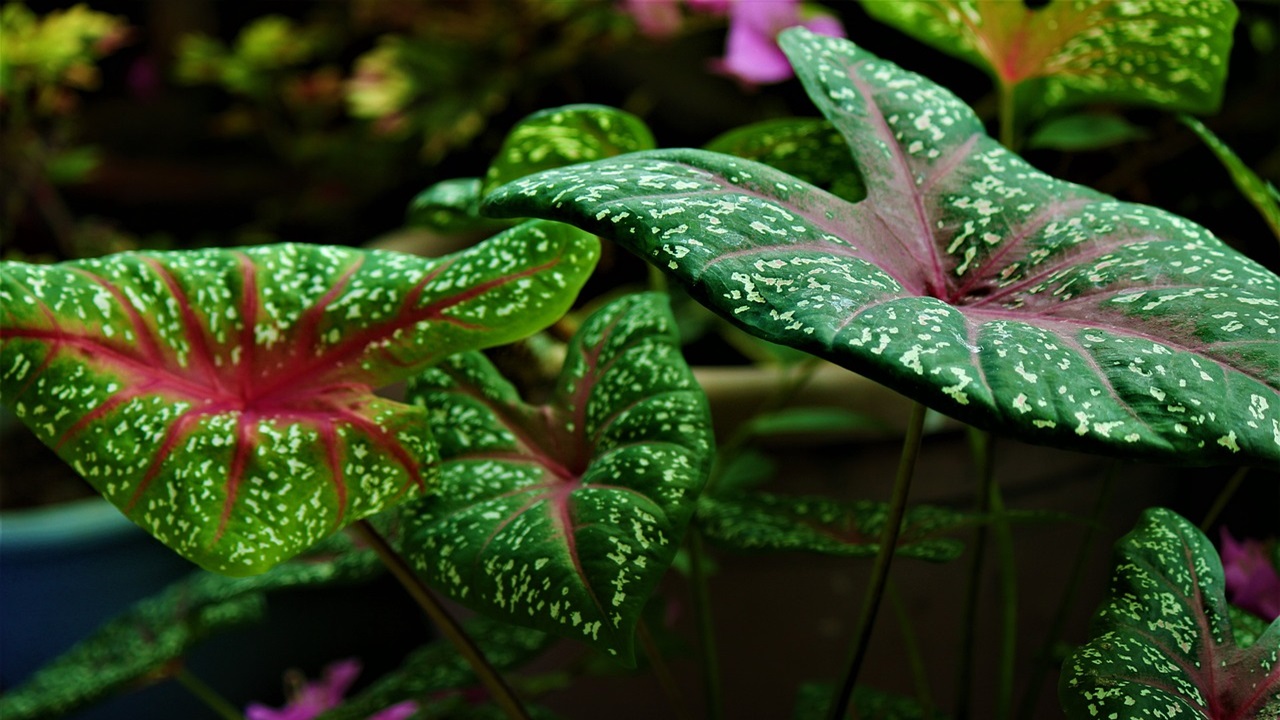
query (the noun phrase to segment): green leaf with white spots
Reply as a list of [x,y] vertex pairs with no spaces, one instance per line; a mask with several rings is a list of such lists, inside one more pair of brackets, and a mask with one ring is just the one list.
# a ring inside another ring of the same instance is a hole
[[786,118],[759,122],[731,130],[714,139],[705,146],[706,150],[758,161],[794,176],[851,202],[862,200],[867,195],[857,167],[847,150],[843,137],[827,120],[819,118]]
[[420,193],[411,201],[407,214],[407,225],[443,233],[456,233],[500,225],[500,222],[480,216],[479,207],[481,182],[479,178],[460,178],[438,182]]
[[974,64],[989,73],[998,85],[1023,95],[1035,111],[1089,102],[1120,102],[1207,113],[1220,106],[1238,10],[1230,0],[1051,0],[1043,7],[1031,10],[1025,3],[1000,0],[863,0],[864,9],[872,16],[929,45]]
[[505,138],[502,148],[491,163],[483,183],[482,195],[503,184],[538,171],[654,148],[655,142],[647,126],[636,116],[614,108],[598,105],[583,104],[565,106],[536,112],[518,123]]
[[212,634],[262,621],[267,604],[266,594],[272,591],[354,583],[370,579],[382,572],[382,565],[371,551],[354,549],[346,538],[338,534],[305,553],[262,574],[244,578],[234,578],[200,571],[130,608],[40,670],[25,683],[0,695],[0,717],[10,720],[56,717],[95,703],[117,693],[168,678],[187,652]]
[[[821,497],[787,496],[760,492],[727,497],[703,497],[699,499],[696,523],[707,538],[723,548],[746,551],[805,551],[837,556],[872,557],[879,551],[878,541],[889,509],[886,503],[867,501],[844,503]],[[907,510],[897,547],[897,555],[936,562],[952,561],[964,551],[960,540],[941,536],[971,524],[972,520],[963,513],[939,507],[917,506]]]
[[651,151],[543,173],[501,187],[485,200],[487,213],[558,218],[613,239],[667,272],[711,309],[759,337],[820,355],[954,417],[1031,442],[1132,457],[1152,457],[1180,463],[1280,463],[1280,279],[1190,221],[1152,207],[1123,202],[1043,174],[987,136],[974,113],[947,90],[842,40],[791,29],[780,40],[815,102],[843,136],[861,172],[869,197],[851,204],[766,165],[698,150]]
[[674,320],[662,294],[636,294],[614,301],[591,316],[575,336],[551,401],[539,407],[522,403],[516,391],[480,353],[458,354],[410,381],[409,396],[425,408],[441,446],[442,478],[439,493],[406,508],[403,546],[408,557],[433,586],[486,615],[589,642],[628,664],[633,662],[634,631],[642,609],[674,557],[708,473],[713,443],[706,399],[681,355]]
[[1189,522],[1165,508],[1146,510],[1135,529],[1119,541],[1109,595],[1093,620],[1091,641],[1073,653],[1064,666],[1059,685],[1060,699],[1069,719],[1116,718],[1120,720],[1187,718],[1202,720],[1249,720],[1280,717],[1280,618],[1275,621],[1247,648],[1237,644],[1224,591],[1224,573],[1219,556],[1208,539]]
[[1239,190],[1257,210],[1276,237],[1280,239],[1280,195],[1274,186],[1260,177],[1249,168],[1230,147],[1196,118],[1183,114],[1179,119],[1197,134],[1215,155],[1227,170],[1234,183]]
[[594,265],[599,243],[589,235],[555,223],[528,223],[455,255],[433,260],[386,252],[303,245],[125,254],[55,265],[0,264],[0,396],[32,430],[131,519],[186,557],[210,570],[235,575],[259,573],[349,524],[430,488],[436,482],[436,450],[420,408],[377,397],[372,389],[403,379],[453,352],[505,343],[547,326],[566,311]]
[[[451,714],[442,714],[440,706],[465,705],[464,693],[483,689],[469,665],[449,642],[440,640],[426,645],[409,654],[398,668],[383,676],[363,691],[344,701],[341,706],[318,716],[316,720],[363,720],[383,709],[407,700],[415,701],[422,707],[431,709],[430,717],[455,717]],[[491,666],[499,672],[514,670],[531,660],[551,644],[551,636],[536,630],[500,622],[478,615],[464,623],[465,632],[475,640],[481,652]]]

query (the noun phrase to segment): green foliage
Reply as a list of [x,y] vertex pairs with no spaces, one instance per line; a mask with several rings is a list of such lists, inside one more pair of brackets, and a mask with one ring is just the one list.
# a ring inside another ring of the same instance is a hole
[[987,137],[973,112],[945,89],[843,41],[792,29],[780,40],[812,98],[842,135],[860,168],[868,198],[854,205],[766,165],[697,150],[652,151],[541,173],[500,188],[485,201],[490,214],[558,218],[615,240],[688,286],[693,296],[750,333],[825,357],[968,423],[1035,442],[1123,456],[1163,458],[1183,463],[1273,463],[1280,460],[1280,278],[1229,248],[1201,226],[1155,208],[1127,203],[1048,177]]
[[1218,555],[1207,538],[1189,522],[1166,508],[1146,510],[1135,529],[1118,542],[1110,593],[1094,617],[1090,641],[1069,657],[1060,680],[1060,698],[1069,719],[1104,718],[1126,719],[1184,717],[1208,720],[1233,720],[1280,717],[1280,618],[1273,622],[1251,645],[1236,644],[1230,609],[1224,597],[1224,572]]
[[963,59],[987,71],[1006,91],[1018,91],[1036,114],[1055,108],[1089,102],[1122,102],[1204,113],[1216,111],[1222,98],[1237,9],[1230,0],[1142,0],[1116,3],[1109,0],[1053,0],[1033,10],[1024,3],[999,0],[862,0],[870,15],[932,46]]
[[430,426],[441,442],[442,478],[439,493],[406,507],[404,551],[433,586],[489,616],[588,641],[627,664],[633,663],[634,632],[640,613],[675,554],[708,472],[713,442],[706,399],[680,354],[674,323],[663,295],[639,294],[619,299],[593,314],[575,336],[550,403],[529,406],[485,358],[477,353],[457,355],[411,380],[409,396],[427,409]]
[[93,89],[100,79],[94,62],[117,49],[126,39],[129,27],[121,18],[92,10],[83,5],[53,11],[42,17],[37,16],[19,2],[8,2],[0,12],[0,97],[10,103],[33,88],[62,86],[78,89]]
[[1183,113],[1179,119],[1197,134],[1215,155],[1227,170],[1237,188],[1257,210],[1273,233],[1280,240],[1280,192],[1268,181],[1264,180],[1243,163],[1239,156],[1200,121]]
[[1065,116],[1048,121],[1037,127],[1027,141],[1027,147],[1050,149],[1069,152],[1101,149],[1147,137],[1147,132],[1118,115],[1111,114],[1082,113]]
[[125,514],[178,552],[210,570],[232,574],[259,573],[345,526],[434,486],[436,450],[421,409],[380,398],[371,392],[459,351],[509,342],[547,326],[565,312],[595,264],[597,240],[563,225],[530,222],[456,255],[430,260],[395,253],[300,245],[163,253],[133,253],[49,266],[9,262],[0,266],[0,392],[19,418]]
[[337,535],[304,554],[261,575],[236,579],[201,571],[134,606],[37,672],[30,680],[0,697],[0,715],[9,720],[57,717],[93,703],[128,688],[165,679],[181,666],[183,655],[209,635],[262,620],[266,605],[266,593],[279,590],[364,582],[381,572],[382,566],[371,551],[354,549],[346,538]]
[[803,180],[851,202],[856,202],[866,197],[866,191],[857,167],[847,150],[843,137],[828,121],[818,118],[786,118],[766,121],[733,129],[717,137],[705,146],[706,150],[735,156],[760,162]]

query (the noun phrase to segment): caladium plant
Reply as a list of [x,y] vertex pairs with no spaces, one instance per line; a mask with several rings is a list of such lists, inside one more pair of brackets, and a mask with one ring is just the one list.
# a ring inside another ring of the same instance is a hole
[[1069,718],[1121,717],[1126,718],[1186,717],[1201,720],[1239,720],[1280,717],[1280,619],[1274,620],[1250,646],[1238,643],[1227,603],[1222,562],[1208,539],[1195,527],[1172,511],[1157,508],[1146,511],[1135,529],[1119,541],[1109,598],[1094,617],[1094,637],[1070,656],[1060,680],[1060,694]]
[[431,260],[396,253],[303,245],[125,254],[48,266],[7,262],[0,267],[0,394],[22,420],[124,513],[175,550],[209,570],[230,574],[259,573],[345,526],[431,488],[436,482],[436,450],[420,408],[377,397],[372,390],[405,377],[456,351],[505,343],[545,327],[565,312],[593,267],[599,248],[593,237],[562,225],[529,222],[457,255]]
[[545,405],[524,404],[513,386],[479,353],[458,354],[417,376],[410,383],[409,396],[425,407],[440,443],[442,478],[439,493],[406,507],[403,550],[435,587],[485,614],[590,642],[627,663],[633,662],[634,635],[641,611],[673,559],[708,473],[713,443],[706,400],[681,356],[673,318],[662,295],[637,293],[620,299],[595,312],[575,335],[551,400]]
[[973,112],[947,90],[844,41],[792,29],[781,40],[814,102],[844,138],[866,185],[867,199],[853,204],[766,165],[697,150],[651,151],[539,173],[495,190],[485,202],[490,214],[557,218],[608,236],[666,271],[716,312],[763,339],[798,347],[851,368],[957,418],[1037,443],[1182,462],[1264,464],[1280,461],[1280,279],[1186,219],[1048,177],[988,137]]

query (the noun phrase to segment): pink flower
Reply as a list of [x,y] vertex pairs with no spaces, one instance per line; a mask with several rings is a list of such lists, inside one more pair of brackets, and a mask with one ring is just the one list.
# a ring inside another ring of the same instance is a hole
[[757,85],[780,82],[793,77],[791,65],[777,44],[777,35],[784,29],[795,26],[802,26],[816,33],[836,37],[844,37],[844,30],[838,19],[830,15],[812,14],[806,19],[799,0],[735,0],[729,9],[730,23],[725,58],[713,62],[713,68],[748,85]]
[[660,39],[671,37],[678,32],[682,24],[682,17],[680,7],[680,0],[623,0],[624,10],[631,15],[641,33],[646,37]]
[[1238,542],[1224,526],[1221,530],[1222,551],[1221,556],[1224,568],[1226,590],[1229,601],[1240,608],[1259,616],[1268,621],[1280,618],[1280,575],[1268,557],[1264,545],[1260,542],[1252,539]]
[[[283,708],[273,709],[256,703],[250,704],[246,710],[246,720],[311,720],[323,712],[334,708],[341,704],[343,697],[361,671],[359,660],[348,659],[333,663],[325,668],[322,680],[307,682],[299,676],[292,674],[286,678],[293,686],[289,694],[288,702]],[[405,720],[417,712],[417,705],[410,700],[391,706],[371,716],[367,720]]]

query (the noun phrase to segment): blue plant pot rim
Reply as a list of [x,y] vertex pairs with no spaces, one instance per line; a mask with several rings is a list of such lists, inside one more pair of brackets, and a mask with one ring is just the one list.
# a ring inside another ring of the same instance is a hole
[[92,497],[51,506],[0,512],[0,547],[6,553],[61,548],[117,541],[143,532],[104,498]]

